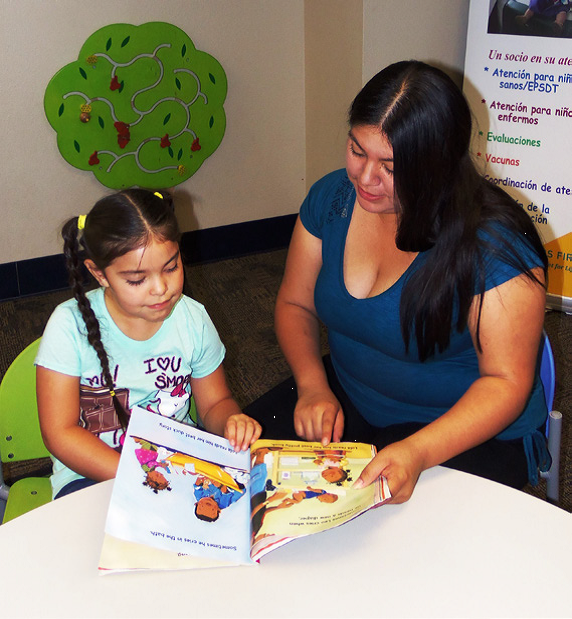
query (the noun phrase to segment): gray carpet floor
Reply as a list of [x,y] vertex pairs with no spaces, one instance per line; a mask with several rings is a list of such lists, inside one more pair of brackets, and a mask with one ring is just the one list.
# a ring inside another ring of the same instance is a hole
[[[239,404],[245,406],[289,375],[289,369],[279,349],[273,329],[273,306],[284,268],[286,249],[186,268],[186,292],[205,305],[227,348],[225,366],[230,386]],[[564,417],[560,474],[560,506],[572,513],[572,458],[571,454],[572,384],[572,316],[559,312],[547,312],[544,324],[554,350],[557,378],[555,401],[555,409],[561,411]],[[18,353],[41,334],[48,318],[56,305],[70,297],[68,289],[34,297],[23,298],[0,303],[0,378]],[[38,463],[16,463],[3,466],[6,479],[10,482],[37,469]],[[541,481],[537,487],[527,486],[524,491],[541,499],[545,499],[545,482]],[[328,350],[324,335],[323,350]]]

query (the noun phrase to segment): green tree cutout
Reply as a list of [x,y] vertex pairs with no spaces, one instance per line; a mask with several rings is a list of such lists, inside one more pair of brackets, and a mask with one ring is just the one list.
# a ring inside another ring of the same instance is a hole
[[63,67],[50,80],[44,96],[44,106],[47,119],[57,134],[58,149],[65,160],[76,168],[92,172],[103,185],[115,189],[136,186],[150,188],[174,186],[190,178],[221,143],[226,125],[226,118],[223,106],[227,92],[227,80],[223,68],[214,57],[196,49],[188,35],[176,26],[162,22],[151,22],[138,26],[127,24],[113,24],[100,29],[90,36],[80,50],[78,60]]

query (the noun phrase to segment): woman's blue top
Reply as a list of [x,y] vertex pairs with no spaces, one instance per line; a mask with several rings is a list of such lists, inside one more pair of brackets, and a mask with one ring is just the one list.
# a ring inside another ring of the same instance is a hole
[[[313,185],[301,208],[300,217],[305,228],[322,241],[322,267],[315,286],[315,308],[327,328],[332,362],[341,384],[353,403],[368,422],[378,428],[410,421],[428,423],[443,415],[466,391],[479,376],[477,355],[468,328],[460,333],[452,329],[450,343],[447,349],[424,362],[419,361],[417,345],[413,337],[407,353],[403,342],[399,312],[401,295],[406,278],[426,260],[429,252],[420,253],[399,280],[385,292],[371,298],[359,299],[352,297],[345,287],[343,269],[345,242],[356,198],[354,188],[343,169],[329,174]],[[537,372],[531,395],[521,415],[496,438],[514,439],[532,435],[546,421],[547,411],[542,386]],[[487,291],[518,275],[518,270],[495,257],[489,255],[484,257]],[[529,245],[508,230],[508,235],[529,268],[543,265]]]

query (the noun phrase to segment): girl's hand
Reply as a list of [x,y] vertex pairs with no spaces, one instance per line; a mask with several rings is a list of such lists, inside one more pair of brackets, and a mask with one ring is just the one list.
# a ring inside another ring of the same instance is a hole
[[300,394],[294,413],[294,425],[297,435],[308,441],[319,441],[324,447],[332,441],[339,442],[342,438],[344,427],[344,415],[340,404],[331,391],[327,390]]
[[261,434],[262,429],[258,422],[248,416],[243,414],[233,397],[227,385],[222,363],[215,371],[205,377],[197,378],[191,377],[191,389],[194,396],[200,422],[207,431],[224,437],[229,441],[236,452],[247,449]]
[[353,488],[361,488],[370,484],[382,474],[387,480],[392,497],[387,503],[404,503],[411,497],[419,476],[424,469],[421,458],[416,450],[412,449],[406,438],[405,440],[394,443],[381,450],[363,470],[358,479],[354,484]]
[[230,443],[236,452],[246,450],[260,437],[262,429],[259,423],[252,418],[244,414],[232,414],[227,420],[224,431],[224,436]]

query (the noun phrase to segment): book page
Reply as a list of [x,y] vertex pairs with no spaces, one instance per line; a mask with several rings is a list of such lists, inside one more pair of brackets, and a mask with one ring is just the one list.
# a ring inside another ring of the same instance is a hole
[[[249,531],[250,505],[248,489],[250,462],[248,452],[235,453],[227,440],[157,414],[136,408],[132,413],[115,482],[106,523],[103,558],[118,556],[109,546],[118,546],[116,539],[183,555],[208,558],[214,562],[251,564]],[[181,566],[186,562],[178,560],[172,564]],[[99,567],[113,569],[109,563]]]
[[119,539],[106,534],[100,559],[99,568],[101,574],[125,571],[169,570],[192,569],[227,566],[229,561],[223,561],[165,550]]
[[293,538],[323,531],[342,524],[391,497],[386,481],[379,479],[368,487],[361,489],[351,488],[354,482],[376,453],[375,446],[356,443],[333,443],[325,447],[318,443],[262,440],[252,445],[251,478],[252,532],[253,557],[259,557],[265,548],[286,542]]

